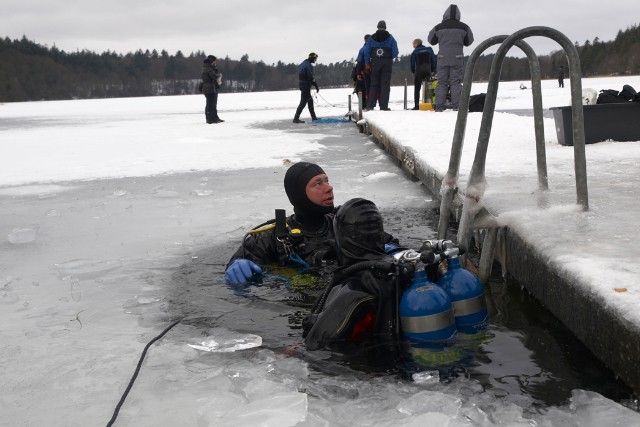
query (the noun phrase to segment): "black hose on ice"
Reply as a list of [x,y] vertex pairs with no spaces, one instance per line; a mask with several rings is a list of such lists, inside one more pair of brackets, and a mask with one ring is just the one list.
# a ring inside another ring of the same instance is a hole
[[175,321],[166,328],[157,336],[150,341],[145,347],[138,362],[137,366],[131,379],[126,389],[117,405],[115,409],[112,417],[108,423],[107,422],[107,427],[111,427],[115,421],[121,408],[137,377],[142,365],[143,361],[150,346],[155,342],[160,339],[183,319],[180,319]]

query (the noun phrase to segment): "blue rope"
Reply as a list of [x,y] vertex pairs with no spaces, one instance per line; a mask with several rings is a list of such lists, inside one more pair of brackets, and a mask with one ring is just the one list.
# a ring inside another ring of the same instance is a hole
[[291,253],[289,257],[289,260],[301,266],[305,269],[307,269],[311,267],[308,263],[297,254],[293,253]]

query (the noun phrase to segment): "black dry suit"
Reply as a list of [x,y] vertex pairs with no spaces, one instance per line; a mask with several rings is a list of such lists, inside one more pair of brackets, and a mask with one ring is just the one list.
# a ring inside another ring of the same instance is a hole
[[294,214],[284,219],[285,228],[279,229],[276,219],[269,221],[254,228],[245,236],[242,244],[231,258],[229,264],[238,258],[248,259],[260,265],[278,264],[293,266],[297,264],[307,266],[318,265],[327,260],[335,259],[333,240],[332,220],[333,214],[322,215],[319,219],[319,223],[311,229]]
[[401,286],[392,258],[385,253],[384,246],[388,238],[383,229],[382,219],[375,205],[368,200],[357,198],[349,201],[339,208],[334,219],[334,228],[337,255],[341,266],[335,273],[332,281],[319,298],[311,312],[303,321],[303,325],[306,347],[311,350],[373,339],[377,343],[394,341],[397,328],[398,286]]
[[321,264],[322,260],[335,259],[332,224],[334,207],[330,206],[325,207],[317,205],[310,201],[306,194],[306,184],[314,177],[324,173],[323,169],[316,164],[305,162],[300,162],[293,165],[288,169],[284,179],[284,186],[288,197],[294,208],[294,214],[286,218],[271,220],[254,228],[245,237],[242,245],[231,258],[230,263],[237,258],[242,258],[250,260],[260,265],[268,265],[276,262],[281,265],[293,264],[301,260],[310,265]]

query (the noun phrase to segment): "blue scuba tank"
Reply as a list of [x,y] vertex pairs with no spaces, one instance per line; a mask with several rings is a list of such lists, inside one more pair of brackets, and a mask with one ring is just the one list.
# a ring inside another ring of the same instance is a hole
[[411,343],[420,343],[451,340],[456,336],[456,330],[451,300],[445,291],[435,284],[427,280],[426,273],[423,269],[414,272],[412,286],[405,291],[401,299],[399,309],[401,324],[404,335]]
[[460,267],[460,257],[447,258],[448,270],[438,281],[438,285],[444,289],[449,296],[453,304],[456,327],[458,331],[467,334],[474,334],[480,332],[486,328],[488,321],[488,315],[483,284],[470,272]]

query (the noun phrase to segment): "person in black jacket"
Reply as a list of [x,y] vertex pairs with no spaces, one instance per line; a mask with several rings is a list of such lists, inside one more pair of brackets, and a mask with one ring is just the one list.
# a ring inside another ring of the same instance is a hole
[[325,257],[333,257],[332,243],[333,233],[331,225],[333,210],[333,189],[323,169],[314,163],[300,162],[291,166],[285,174],[284,185],[287,196],[294,207],[294,214],[286,218],[286,229],[275,230],[279,226],[273,220],[255,228],[244,237],[241,247],[235,252],[227,266],[225,277],[230,283],[245,283],[255,275],[262,272],[262,266],[275,263],[283,265],[302,261],[311,264],[319,264]]
[[[256,227],[246,234],[241,245],[231,258],[227,266],[225,276],[228,282],[235,284],[245,283],[255,275],[262,273],[262,266],[276,263],[291,266],[315,266],[335,260],[334,233],[332,225],[334,210],[334,201],[333,188],[329,183],[329,179],[322,168],[316,164],[307,162],[299,162],[291,166],[287,171],[284,178],[285,191],[294,209],[294,214],[288,217],[280,227],[276,219]],[[398,243],[391,235],[385,234],[386,243]]]
[[220,86],[220,82],[222,75],[218,70],[216,65],[217,57],[210,55],[204,59],[203,69],[201,74],[202,84],[202,92],[206,98],[205,114],[206,118],[206,123],[210,124],[215,123],[225,122],[219,118],[217,111],[218,90]]
[[436,111],[444,111],[446,98],[449,91],[451,95],[451,105],[452,109],[458,109],[462,88],[462,83],[464,72],[464,62],[463,47],[471,45],[474,40],[472,31],[468,25],[460,21],[461,14],[459,9],[455,4],[451,4],[444,13],[443,20],[432,29],[428,36],[428,42],[432,45],[440,44],[437,59],[437,72],[438,84],[436,88]]
[[435,54],[432,48],[424,46],[422,40],[418,38],[413,41],[413,45],[414,49],[411,55],[411,71],[414,75],[414,99],[415,105],[413,110],[419,110],[420,93],[423,80],[428,80],[431,76],[432,71],[435,71],[436,67],[436,63]]
[[370,74],[365,72],[364,48],[371,35],[367,33],[364,37],[365,44],[361,47],[357,55],[356,62],[352,71],[352,79],[354,82],[354,93],[362,93],[362,97],[363,105],[366,106],[369,98],[371,79]]
[[564,88],[564,79],[565,75],[563,66],[560,66],[560,68],[558,74],[558,80],[559,88]]
[[300,116],[305,106],[307,106],[311,115],[312,120],[317,120],[317,118],[314,110],[313,101],[311,94],[311,87],[314,86],[317,92],[319,90],[318,85],[315,81],[313,73],[313,64],[315,63],[318,57],[317,53],[311,52],[308,57],[298,66],[299,82],[299,86],[301,93],[301,99],[296,111],[293,121],[293,123],[304,123],[304,121],[300,120]]

